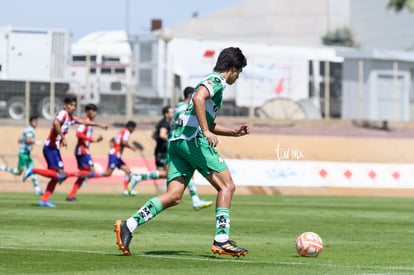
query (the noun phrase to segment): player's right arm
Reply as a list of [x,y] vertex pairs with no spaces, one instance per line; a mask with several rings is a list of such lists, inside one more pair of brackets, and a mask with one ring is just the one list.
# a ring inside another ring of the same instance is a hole
[[202,85],[200,85],[197,90],[193,95],[192,100],[194,107],[197,119],[201,130],[204,136],[207,138],[209,145],[214,147],[216,146],[218,142],[218,138],[209,128],[209,126],[207,122],[206,113],[206,101],[210,96],[210,94],[207,88]]
[[53,127],[55,131],[57,134],[57,135],[61,136],[61,140],[62,144],[63,147],[67,147],[67,142],[65,137],[62,131],[62,129],[61,122],[57,119],[56,118],[53,122]]

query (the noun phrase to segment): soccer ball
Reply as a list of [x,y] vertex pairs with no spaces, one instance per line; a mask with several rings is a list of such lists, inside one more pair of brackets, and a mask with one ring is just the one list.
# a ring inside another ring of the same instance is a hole
[[322,252],[323,248],[323,242],[319,235],[313,232],[304,232],[297,237],[296,242],[296,249],[298,254],[303,257],[316,257]]

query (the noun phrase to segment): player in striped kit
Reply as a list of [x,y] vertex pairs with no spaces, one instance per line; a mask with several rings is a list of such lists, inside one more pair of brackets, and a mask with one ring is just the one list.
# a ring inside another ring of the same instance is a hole
[[[78,140],[77,144],[75,148],[75,155],[77,162],[79,170],[86,171],[90,171],[96,174],[96,171],[94,167],[94,163],[89,150],[90,143],[103,141],[103,138],[101,134],[96,138],[93,137],[93,127],[81,124],[78,128],[76,135]],[[82,185],[86,184],[88,178],[84,177],[78,177],[76,181],[75,181],[71,190],[66,198],[66,201],[77,201],[76,194],[79,189]],[[85,107],[85,112],[86,114],[83,120],[88,122],[93,121],[96,116],[98,107],[94,104],[87,104]]]
[[60,150],[61,147],[67,147],[66,137],[70,126],[76,124],[83,124],[87,126],[96,126],[105,129],[109,128],[106,124],[102,124],[91,121],[85,121],[79,119],[73,115],[77,105],[77,98],[74,96],[69,96],[64,99],[63,110],[59,111],[56,115],[54,120],[48,137],[43,148],[43,154],[47,163],[48,169],[41,169],[32,167],[27,170],[23,178],[24,181],[33,174],[39,174],[43,176],[51,178],[43,195],[39,203],[39,206],[44,207],[57,207],[49,199],[53,193],[58,182],[60,183],[68,177],[74,176],[95,177],[95,173],[88,171],[79,171],[71,173],[66,173],[64,170],[64,165],[61,157]]
[[133,121],[128,121],[122,129],[112,138],[111,143],[111,147],[109,153],[108,160],[108,164],[107,171],[103,174],[106,176],[110,176],[115,169],[116,168],[120,169],[125,172],[124,185],[124,190],[123,195],[136,195],[136,192],[128,189],[130,179],[135,175],[133,174],[128,166],[122,159],[122,154],[124,149],[128,148],[135,152],[136,148],[129,143],[129,138],[131,134],[136,128],[136,123]]

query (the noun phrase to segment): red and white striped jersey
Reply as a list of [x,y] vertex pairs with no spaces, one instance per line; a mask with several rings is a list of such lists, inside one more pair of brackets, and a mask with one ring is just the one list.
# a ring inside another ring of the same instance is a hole
[[[81,155],[90,154],[89,147],[90,144],[93,140],[93,127],[91,126],[87,126],[82,124],[78,127],[76,135],[78,140],[75,149],[75,155]],[[90,121],[90,117],[86,116],[82,119],[85,121]]]
[[130,131],[126,128],[124,128],[120,130],[120,132],[113,138],[113,142],[114,141],[109,153],[118,157],[119,158],[121,157],[124,147],[124,145],[123,144],[128,142],[130,134]]
[[[73,125],[79,121],[79,119],[78,118],[74,116],[69,114],[66,110],[61,110],[56,114],[55,119],[56,120],[60,123],[61,127],[62,134],[66,137],[69,130],[69,126]],[[58,134],[54,128],[53,124],[52,126],[49,135],[45,142],[46,147],[47,146],[52,147],[59,149],[61,145],[62,141],[62,137]]]

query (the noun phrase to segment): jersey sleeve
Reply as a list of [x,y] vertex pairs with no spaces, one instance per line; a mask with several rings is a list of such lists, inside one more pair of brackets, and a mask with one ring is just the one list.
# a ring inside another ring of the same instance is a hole
[[77,131],[79,133],[84,133],[85,131],[86,126],[82,124],[78,126]]
[[210,97],[213,97],[217,91],[221,89],[223,85],[221,79],[218,77],[213,75],[205,79],[201,82],[200,82],[199,86],[204,86],[208,91],[210,95]]
[[122,142],[124,143],[128,142],[130,136],[130,132],[129,131],[125,131],[122,137]]
[[62,110],[58,112],[55,117],[55,120],[59,121],[60,125],[61,124],[65,121],[67,115],[68,115],[66,111],[64,110]]

